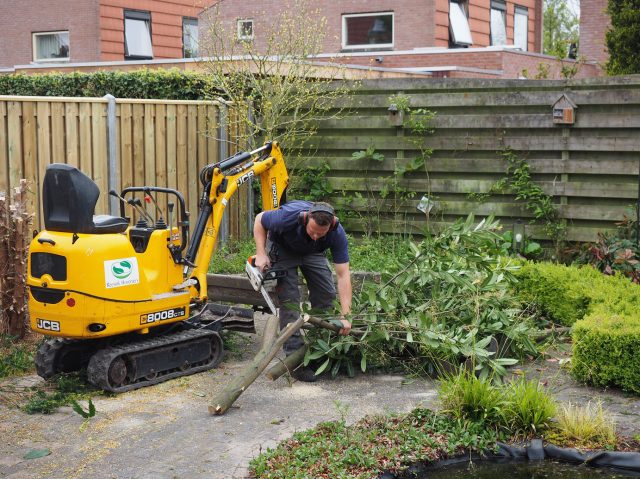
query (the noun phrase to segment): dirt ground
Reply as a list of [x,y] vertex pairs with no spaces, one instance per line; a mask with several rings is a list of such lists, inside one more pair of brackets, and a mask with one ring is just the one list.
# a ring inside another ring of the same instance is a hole
[[[240,354],[230,355],[218,369],[112,397],[95,397],[96,416],[87,421],[66,406],[50,416],[26,414],[8,404],[0,404],[0,476],[13,479],[58,478],[115,478],[119,479],[246,478],[248,462],[266,448],[272,447],[296,431],[309,428],[321,421],[337,420],[344,416],[349,423],[369,414],[408,411],[418,406],[437,408],[437,390],[435,381],[413,379],[395,375],[358,375],[352,379],[341,377],[334,380],[327,379],[311,384],[289,381],[283,377],[273,383],[262,376],[242,395],[225,416],[209,416],[208,406],[214,394],[222,389],[232,376],[248,363],[259,341],[250,335]],[[562,366],[565,353],[558,352],[521,369],[528,378],[541,377],[559,400],[581,404],[599,399],[617,421],[620,433],[630,437],[640,434],[640,397],[614,391],[583,387],[573,381]],[[17,387],[26,387],[39,381],[38,377],[28,376],[0,383],[0,396]],[[24,459],[25,454],[35,449],[49,449],[51,454],[37,459]]]

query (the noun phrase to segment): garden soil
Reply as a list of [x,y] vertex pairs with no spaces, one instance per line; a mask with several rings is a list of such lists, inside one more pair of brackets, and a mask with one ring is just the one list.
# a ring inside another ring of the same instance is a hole
[[[259,344],[256,337],[241,335],[247,338],[217,369],[111,397],[97,396],[93,399],[97,412],[94,417],[87,421],[67,406],[50,415],[27,415],[14,405],[29,387],[42,381],[34,376],[14,378],[0,384],[0,476],[13,479],[57,478],[134,479],[248,478],[248,464],[251,459],[294,433],[312,427],[319,422],[344,419],[351,424],[366,415],[408,411],[419,406],[437,408],[437,382],[395,375],[360,374],[353,378],[324,379],[315,383],[292,382],[285,377],[271,382],[263,376],[255,381],[224,416],[212,416],[207,412],[210,401],[251,359]],[[531,378],[541,378],[558,399],[578,404],[600,400],[617,421],[621,434],[631,437],[640,433],[640,398],[615,391],[584,387],[572,381],[563,365],[568,356],[559,348],[552,354],[513,372]],[[41,450],[50,453],[44,457],[24,459],[28,453]]]

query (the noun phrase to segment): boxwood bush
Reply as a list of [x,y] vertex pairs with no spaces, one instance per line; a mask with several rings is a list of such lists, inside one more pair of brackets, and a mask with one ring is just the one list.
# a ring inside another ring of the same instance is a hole
[[576,322],[572,332],[573,344],[572,372],[577,379],[598,386],[616,385],[625,390],[640,394],[640,311],[630,314],[613,314],[607,305],[599,305],[595,311],[584,319]]
[[607,276],[589,266],[580,267],[528,262],[515,274],[520,280],[516,286],[518,294],[523,300],[534,303],[551,321],[572,327],[573,348],[572,371],[575,377],[582,381],[599,386],[615,385],[629,391],[640,393],[640,310],[640,287],[621,275]]

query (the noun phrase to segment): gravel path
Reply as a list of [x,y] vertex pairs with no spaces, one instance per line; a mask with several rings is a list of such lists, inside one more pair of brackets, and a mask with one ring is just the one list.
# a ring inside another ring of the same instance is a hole
[[[436,383],[428,380],[416,380],[394,375],[360,375],[352,379],[342,377],[310,384],[287,381],[284,377],[274,382],[260,377],[223,417],[211,417],[208,412],[209,401],[251,358],[257,342],[251,340],[240,357],[229,357],[218,369],[112,397],[95,397],[96,416],[87,422],[69,408],[62,408],[50,416],[28,415],[13,407],[0,405],[0,476],[13,479],[58,478],[134,478],[138,479],[219,478],[246,478],[248,462],[263,450],[290,436],[293,432],[311,427],[321,421],[338,420],[343,414],[350,423],[368,414],[408,411],[418,406],[436,407]],[[541,376],[559,399],[580,403],[599,398],[618,420],[620,431],[629,436],[640,434],[640,397],[583,387],[575,383],[560,365],[563,354],[559,353],[522,369],[528,377]],[[48,456],[30,460],[22,458],[31,450],[44,448],[52,451]],[[11,382],[23,385],[40,380],[33,377],[23,377]]]

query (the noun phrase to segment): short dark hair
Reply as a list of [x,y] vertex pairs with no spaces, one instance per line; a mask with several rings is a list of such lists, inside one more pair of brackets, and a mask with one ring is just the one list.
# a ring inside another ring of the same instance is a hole
[[328,203],[324,202],[317,202],[312,205],[309,211],[309,217],[313,219],[317,225],[323,227],[332,225],[334,221],[334,210],[332,206]]

